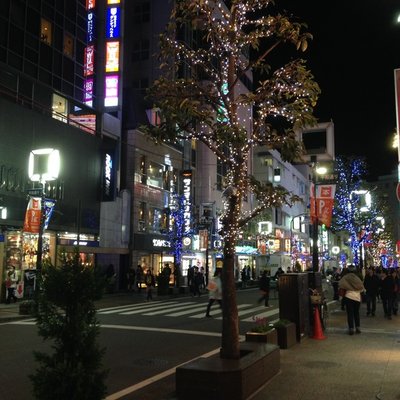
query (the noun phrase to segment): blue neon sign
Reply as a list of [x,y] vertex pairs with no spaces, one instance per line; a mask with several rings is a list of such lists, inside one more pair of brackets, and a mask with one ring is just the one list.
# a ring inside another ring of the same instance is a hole
[[118,38],[120,35],[120,8],[118,7],[109,7],[107,10],[106,31],[106,37],[110,39],[114,38]]

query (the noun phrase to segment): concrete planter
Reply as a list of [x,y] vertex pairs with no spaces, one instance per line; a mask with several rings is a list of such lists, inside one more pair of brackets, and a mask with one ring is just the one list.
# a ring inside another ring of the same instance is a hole
[[265,332],[246,332],[245,336],[246,340],[246,342],[256,342],[267,343],[271,344],[278,345],[278,338],[276,329],[275,328]]
[[280,325],[275,327],[277,334],[278,340],[278,344],[281,349],[285,349],[289,348],[293,346],[297,343],[296,330],[296,324],[292,322],[291,322],[284,325]]
[[223,399],[236,400],[243,400],[247,399],[280,371],[280,351],[278,346],[267,343],[255,343],[245,342],[241,344],[241,357],[237,360],[233,360],[221,359],[218,354],[208,358],[199,358],[184,365],[176,368],[176,392],[178,400],[219,400]]

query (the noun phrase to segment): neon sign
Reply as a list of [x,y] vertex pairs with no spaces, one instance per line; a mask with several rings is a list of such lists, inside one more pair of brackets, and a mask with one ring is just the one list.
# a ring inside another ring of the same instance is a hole
[[93,94],[94,82],[92,78],[88,79],[86,79],[84,83],[84,103],[92,107],[93,105]]
[[107,9],[106,28],[106,37],[111,39],[114,38],[118,38],[120,35],[120,8],[118,7],[111,7]]
[[106,72],[115,72],[119,71],[119,44],[118,40],[113,42],[107,42],[106,45],[106,64],[105,68]]
[[105,90],[104,105],[109,107],[118,105],[118,90],[119,76],[117,75],[110,75],[105,77]]
[[94,47],[95,46],[91,45],[85,48],[84,61],[84,76],[88,76],[93,75],[94,71]]
[[94,38],[94,14],[93,12],[89,12],[87,16],[87,39],[88,43],[89,43],[93,42]]

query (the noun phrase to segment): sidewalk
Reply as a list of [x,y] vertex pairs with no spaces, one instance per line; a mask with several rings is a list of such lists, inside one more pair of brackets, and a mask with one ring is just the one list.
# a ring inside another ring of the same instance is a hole
[[393,400],[400,399],[399,373],[400,369],[400,316],[393,316],[391,321],[383,317],[382,303],[377,303],[377,312],[375,317],[366,317],[366,305],[362,303],[360,312],[361,318],[361,334],[349,336],[347,332],[346,312],[339,309],[341,304],[337,303],[337,308],[330,313],[324,340],[316,340],[309,337],[288,350],[281,350],[281,373],[276,376],[255,395],[251,400],[312,400],[316,399],[327,400]]

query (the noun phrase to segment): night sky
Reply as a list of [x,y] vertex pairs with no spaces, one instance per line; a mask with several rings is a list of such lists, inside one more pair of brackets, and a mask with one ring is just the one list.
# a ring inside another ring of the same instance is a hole
[[394,83],[394,69],[400,68],[400,24],[396,23],[397,15],[400,11],[400,2],[395,0],[331,1],[311,0],[307,1],[295,0],[275,0],[276,7],[280,10],[286,9],[308,25],[308,30],[314,38],[306,52],[300,56],[307,60],[307,65],[312,72],[322,91],[319,102],[315,109],[315,114],[320,122],[333,121],[335,128],[335,145],[336,155],[355,155],[366,156],[370,175],[389,174],[397,165],[397,151],[390,147],[396,127]]

